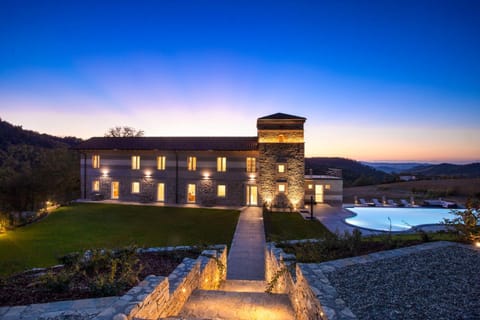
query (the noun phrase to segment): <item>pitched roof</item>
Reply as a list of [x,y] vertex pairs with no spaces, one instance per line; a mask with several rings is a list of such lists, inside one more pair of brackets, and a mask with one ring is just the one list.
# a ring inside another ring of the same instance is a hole
[[305,122],[306,118],[282,113],[276,113],[270,115],[258,118],[258,120],[304,120]]
[[204,151],[212,150],[227,151],[243,151],[258,150],[257,141],[257,137],[93,137],[74,147],[74,149],[81,150],[111,150],[115,149],[120,150],[153,150]]

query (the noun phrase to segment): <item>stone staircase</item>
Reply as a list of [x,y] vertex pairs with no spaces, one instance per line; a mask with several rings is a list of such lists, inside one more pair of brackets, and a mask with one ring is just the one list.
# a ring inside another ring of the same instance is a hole
[[294,312],[291,306],[288,296],[285,294],[269,294],[264,292],[266,285],[265,281],[237,280],[226,280],[218,290],[196,290],[192,294],[177,317],[169,318],[172,319],[217,319],[256,320],[265,319],[288,320],[295,319]]

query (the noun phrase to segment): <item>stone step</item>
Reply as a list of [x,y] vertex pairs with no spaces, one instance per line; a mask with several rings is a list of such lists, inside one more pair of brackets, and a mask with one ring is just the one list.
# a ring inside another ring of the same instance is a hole
[[251,280],[227,280],[222,283],[219,289],[220,291],[247,292],[261,292],[261,293],[265,292],[266,286],[267,286],[265,281]]
[[296,319],[287,294],[271,294],[256,292],[240,292],[205,290],[196,290],[190,297],[177,317],[180,319],[222,319],[227,320],[231,319],[242,320],[259,320],[263,319],[290,320]]

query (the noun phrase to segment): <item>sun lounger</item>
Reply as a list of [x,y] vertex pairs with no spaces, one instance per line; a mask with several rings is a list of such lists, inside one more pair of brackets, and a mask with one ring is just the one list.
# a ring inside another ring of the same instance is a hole
[[361,198],[359,199],[360,205],[364,206],[368,206],[368,204],[365,200],[364,198]]
[[387,199],[387,204],[391,206],[398,206],[398,202],[397,204],[394,200],[390,199],[388,201]]
[[377,198],[373,198],[372,201],[373,202],[375,206],[383,206],[383,205]]
[[401,199],[400,201],[402,205],[406,207],[410,207],[411,205],[409,202],[404,199]]

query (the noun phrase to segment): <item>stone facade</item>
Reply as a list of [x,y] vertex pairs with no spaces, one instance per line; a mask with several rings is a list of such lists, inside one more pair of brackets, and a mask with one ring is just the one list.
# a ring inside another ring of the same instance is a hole
[[305,204],[309,204],[312,196],[316,203],[327,203],[333,205],[340,205],[343,201],[343,179],[339,177],[323,175],[306,175],[305,178]]
[[[92,200],[110,199],[135,202],[159,202],[167,204],[184,204],[189,203],[205,206],[260,206],[264,205],[291,210],[303,207],[306,189],[304,155],[304,126],[305,118],[279,113],[257,119],[257,137],[210,137],[198,138],[165,137],[91,138],[75,148],[81,152],[81,182],[82,198]],[[325,202],[341,200],[342,195],[341,184],[332,181],[333,190],[325,190]],[[196,157],[195,169],[189,168],[188,157]],[[158,157],[165,157],[165,166],[159,168],[157,161]],[[138,168],[133,168],[132,156],[138,156]],[[219,159],[225,159],[225,168],[219,170],[218,163]],[[225,194],[218,193],[220,185]]]
[[[85,199],[115,199],[112,189],[114,182],[118,183],[118,199],[122,201],[143,202],[158,202],[158,184],[162,183],[164,187],[164,203],[193,203],[205,206],[244,206],[246,199],[246,186],[255,181],[258,170],[256,161],[254,173],[247,172],[246,163],[246,158],[253,158],[258,159],[258,151],[209,151],[173,152],[148,150],[136,151],[125,151],[117,150],[101,151],[85,151],[85,155],[81,161],[82,192]],[[134,171],[131,167],[131,155],[140,155],[140,169]],[[226,157],[226,172],[217,171],[217,157]],[[190,171],[187,167],[187,160],[189,156],[196,156],[196,169]],[[195,184],[195,201],[188,201],[188,184]],[[156,160],[159,155],[166,158],[165,170],[158,170]],[[94,155],[100,155],[100,168],[93,168],[92,159]],[[225,186],[226,192],[225,196],[218,197],[217,190],[219,185]],[[132,182],[139,182],[139,193],[134,193],[132,189]],[[96,180],[99,184],[98,190],[94,190]]]
[[305,186],[304,182],[305,174],[304,151],[304,137],[303,126],[306,119],[299,117],[291,116],[289,117],[269,117],[259,118],[257,122],[259,149],[259,176],[258,180],[260,197],[263,203],[269,206],[282,208],[286,207],[293,208],[298,208],[303,207]]

